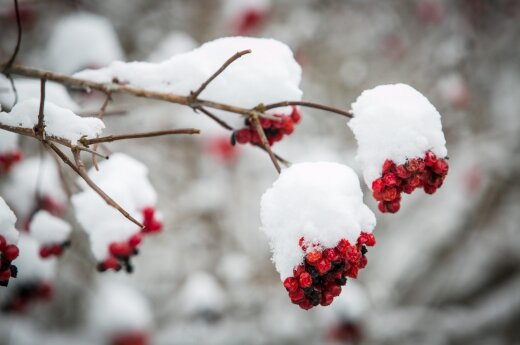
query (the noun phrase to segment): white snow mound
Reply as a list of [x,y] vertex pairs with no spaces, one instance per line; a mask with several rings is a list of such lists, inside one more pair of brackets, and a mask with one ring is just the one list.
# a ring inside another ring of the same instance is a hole
[[393,84],[391,85],[381,85],[363,92],[351,106],[355,117],[349,121],[348,125],[353,131],[358,143],[358,151],[356,159],[361,165],[366,183],[371,188],[372,181],[381,176],[381,170],[385,160],[389,159],[398,164],[404,164],[408,158],[423,158],[426,151],[430,150],[439,157],[447,156],[447,151],[439,113],[426,97],[410,86],[405,84]]
[[[45,130],[48,135],[54,136],[69,140],[72,144],[76,144],[81,137],[93,138],[99,135],[105,126],[100,119],[92,117],[81,117],[75,114],[70,110],[59,106],[45,100],[44,109],[44,118]],[[40,103],[39,99],[30,99],[16,104],[12,109],[10,113],[0,112],[0,123],[10,126],[32,129],[38,122],[39,107]]]
[[17,244],[19,235],[17,228],[16,230],[15,225],[17,218],[13,212],[6,203],[2,197],[0,197],[0,235],[4,237],[4,238],[8,244]]
[[[287,100],[301,100],[302,92],[299,87],[301,76],[301,68],[294,58],[293,53],[287,45],[273,39],[238,37],[227,37],[218,39],[204,44],[200,47],[187,53],[179,54],[161,63],[133,62],[126,63],[117,61],[106,68],[95,70],[87,70],[76,73],[75,77],[109,84],[116,77],[119,82],[150,90],[188,96],[190,91],[194,91],[216,71],[220,68],[223,63],[238,51],[251,49],[253,53],[243,56],[234,62],[203,91],[199,98],[247,108],[252,108],[261,103],[267,104]],[[291,107],[277,108],[276,112],[290,114]],[[234,115],[237,124],[243,125],[243,119]]]
[[303,236],[306,242],[318,243],[325,248],[334,247],[342,239],[346,239],[355,244],[361,232],[371,232],[376,224],[375,216],[363,202],[358,178],[352,169],[347,166],[335,163],[325,162],[293,164],[282,172],[271,188],[264,193],[261,200],[261,228],[268,236],[273,254],[272,259],[280,275],[282,280],[292,275],[293,269],[304,261],[305,252],[299,247],[298,242]]
[[55,216],[46,211],[42,210],[36,213],[33,217],[30,224],[29,229],[31,236],[35,239],[42,245],[60,244],[68,240],[71,230],[71,225],[65,221]]

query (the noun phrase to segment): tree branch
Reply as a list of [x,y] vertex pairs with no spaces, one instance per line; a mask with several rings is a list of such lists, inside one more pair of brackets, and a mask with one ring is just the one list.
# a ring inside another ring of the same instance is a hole
[[89,139],[81,139],[79,140],[83,145],[88,146],[88,145],[114,141],[121,140],[134,139],[152,137],[168,135],[181,134],[199,134],[200,130],[192,128],[185,129],[176,129],[160,131],[149,132],[139,133],[134,133],[119,135],[112,135],[101,137]]
[[42,137],[40,138],[45,139],[45,131],[44,116],[45,94],[45,86],[46,80],[42,78],[40,81],[40,102],[38,116],[38,122],[34,129],[35,132],[37,136]]
[[260,138],[263,148],[268,152],[269,156],[275,167],[275,168],[279,174],[281,170],[281,169],[276,158],[273,153],[267,139],[264,131],[260,123],[258,116],[253,116],[252,115],[251,120]]
[[191,97],[195,100],[196,100],[202,91],[219,75],[230,65],[235,61],[244,55],[248,54],[252,52],[249,48],[248,50],[240,51],[236,53],[232,56],[209,78],[194,92],[191,93]]
[[286,101],[265,105],[261,108],[265,111],[276,108],[289,106],[293,105],[297,105],[312,108],[318,109],[337,114],[348,118],[352,118],[353,114],[351,110],[345,111],[341,109],[333,107],[312,102],[304,101]]

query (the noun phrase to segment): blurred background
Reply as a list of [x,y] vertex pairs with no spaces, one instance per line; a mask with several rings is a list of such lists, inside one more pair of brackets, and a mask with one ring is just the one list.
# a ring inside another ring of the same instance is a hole
[[[147,237],[134,261],[134,273],[97,273],[86,235],[74,219],[74,213],[59,185],[37,186],[35,168],[43,156],[39,145],[29,139],[20,141],[24,159],[0,177],[0,194],[16,212],[22,229],[38,188],[62,208],[63,217],[73,225],[71,245],[49,271],[37,268],[27,284],[47,287],[53,293],[41,294],[23,308],[7,308],[24,281],[0,289],[0,344],[352,344],[520,344],[520,2],[513,0],[405,0],[401,1],[325,0],[177,0],[76,0],[20,1],[23,36],[18,63],[68,74],[87,68],[102,67],[115,60],[159,62],[221,36],[242,35],[274,38],[289,44],[302,67],[304,99],[347,109],[362,91],[380,84],[404,82],[421,91],[440,110],[449,153],[450,172],[443,187],[431,197],[420,190],[403,199],[401,210],[395,215],[380,214],[364,183],[365,201],[377,216],[376,245],[368,254],[368,265],[331,306],[304,311],[291,303],[271,262],[267,239],[259,229],[259,199],[277,175],[266,153],[250,146],[231,147],[228,133],[203,116],[176,105],[115,95],[104,116],[108,134],[181,127],[201,128],[204,133],[196,137],[176,136],[107,144],[109,151],[126,153],[149,167],[149,179],[159,194],[157,209],[164,225],[161,233]],[[343,117],[303,108],[303,118],[293,134],[274,146],[274,151],[292,162],[331,161],[346,164],[357,170],[355,141]],[[12,1],[0,0],[0,61],[8,60],[16,41],[16,18]],[[105,96],[73,91],[64,96],[77,113],[95,115]],[[0,85],[0,104],[8,109],[14,101],[8,84],[4,79]],[[50,163],[49,169],[74,182],[75,175]]]

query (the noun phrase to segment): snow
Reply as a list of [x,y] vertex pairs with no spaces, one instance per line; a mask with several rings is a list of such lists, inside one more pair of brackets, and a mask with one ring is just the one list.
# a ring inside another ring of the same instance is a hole
[[0,129],[0,154],[13,152],[14,151],[18,149],[18,135],[14,133],[10,132]]
[[65,221],[52,215],[48,212],[43,210],[37,212],[32,218],[29,229],[32,237],[38,241],[41,245],[60,244],[68,240],[71,230],[71,225]]
[[4,237],[4,238],[8,244],[16,244],[18,241],[18,230],[15,229],[15,225],[17,218],[13,212],[6,203],[2,197],[0,197],[0,235]]
[[[67,90],[64,86],[54,82],[47,81],[45,85],[45,99],[57,105],[71,110],[75,112],[80,110],[79,106],[70,96]],[[35,98],[36,99],[40,99],[41,91],[40,80],[36,79],[14,79],[14,81],[18,96],[18,102]],[[0,104],[11,107],[14,102],[14,94],[11,87],[10,81],[2,75],[0,75],[0,88],[3,92],[0,92]]]
[[184,285],[179,292],[180,307],[182,312],[186,315],[195,316],[208,314],[217,314],[222,312],[225,306],[225,296],[224,292],[219,284],[213,276],[205,272],[199,271],[201,272],[195,272],[190,275]]
[[89,324],[93,331],[98,332],[104,335],[108,335],[128,331],[143,331],[149,329],[152,323],[152,315],[148,302],[142,294],[132,288],[125,285],[113,283],[105,283],[99,286],[97,293],[92,297],[90,305],[91,305],[88,318]]
[[6,181],[0,187],[0,193],[8,202],[20,219],[24,220],[28,218],[36,206],[36,196],[49,198],[60,205],[64,205],[68,199],[63,189],[57,167],[57,162],[49,156],[45,156],[42,161],[39,157],[33,157],[25,159],[21,162],[13,167]]
[[41,280],[48,281],[52,280],[56,273],[56,262],[57,264],[56,258],[42,259],[39,254],[39,244],[36,240],[26,233],[22,232],[19,239],[18,245],[20,253],[18,258],[14,261],[20,273],[15,281],[16,284],[28,281],[32,282]]
[[[157,195],[148,178],[148,170],[145,165],[124,154],[118,153],[110,155],[110,159],[98,163],[99,171],[92,168],[87,172],[93,181],[134,218],[142,221],[143,217],[141,210],[145,207],[153,207],[156,203]],[[93,253],[98,261],[102,261],[108,257],[108,247],[110,243],[128,240],[132,235],[140,231],[138,227],[120,214],[116,209],[110,206],[82,180],[78,179],[78,184],[82,186],[84,190],[72,197],[72,201],[77,219],[89,236]]]
[[349,121],[348,125],[354,132],[358,145],[356,160],[360,163],[366,184],[370,187],[373,180],[380,177],[383,164],[387,158],[398,164],[404,164],[408,158],[423,158],[426,151],[430,150],[439,157],[447,156],[447,151],[439,113],[426,97],[410,86],[405,84],[379,85],[373,89],[364,91],[351,106],[355,117]]
[[[100,119],[92,117],[81,117],[75,114],[70,110],[59,106],[49,101],[45,101],[44,108],[44,116],[45,132],[49,135],[69,140],[72,144],[76,144],[81,137],[93,138],[99,135],[104,127],[104,123]],[[12,108],[10,113],[0,112],[0,123],[15,127],[28,128],[32,129],[38,122],[38,118],[40,99],[31,99],[18,103]]]
[[47,68],[60,73],[71,74],[84,68],[93,67],[102,67],[107,65],[116,60],[121,60],[123,57],[123,52],[116,33],[111,23],[105,18],[98,15],[87,13],[77,13],[63,18],[57,22],[51,33],[47,48]]
[[[238,51],[251,49],[252,53],[242,57],[233,63],[202,92],[200,98],[251,109],[261,103],[267,104],[287,100],[301,100],[302,92],[299,87],[301,76],[301,69],[288,46],[273,39],[238,37],[228,37],[211,41],[192,51],[174,56],[168,60],[160,63],[136,62],[114,62],[109,67],[96,70],[87,70],[74,74],[75,77],[108,84],[116,77],[119,82],[154,91],[184,95],[189,95],[190,91],[194,91],[216,71],[220,68],[223,63]],[[234,115],[232,124],[243,128],[243,118]],[[275,109],[277,113],[290,114],[291,107]]]
[[196,48],[198,44],[191,36],[186,33],[179,31],[173,31],[167,35],[164,39],[160,41],[156,48],[149,56],[147,60],[151,62],[161,62],[166,60],[176,55],[190,51]]
[[318,243],[325,248],[334,247],[342,239],[346,239],[355,244],[361,232],[371,232],[376,224],[375,216],[363,202],[363,197],[357,176],[350,167],[336,163],[324,162],[293,164],[282,172],[271,188],[264,193],[261,200],[261,228],[268,236],[273,254],[272,259],[282,280],[292,275],[293,269],[303,261],[305,253],[299,246],[298,242],[301,237],[305,238],[306,242]]

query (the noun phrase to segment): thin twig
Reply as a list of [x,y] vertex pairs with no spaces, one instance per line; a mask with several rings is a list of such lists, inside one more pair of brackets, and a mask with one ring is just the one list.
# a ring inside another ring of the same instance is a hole
[[[273,154],[277,160],[281,163],[286,167],[289,167],[292,163],[274,152],[273,153]],[[262,145],[254,143],[251,143],[256,147],[257,147],[261,149],[267,153],[269,152],[262,146]]]
[[[103,120],[104,115],[109,102],[111,98],[111,92],[107,93],[104,101],[98,113],[98,119]],[[96,171],[99,171],[99,169],[96,158],[97,149],[98,145],[96,143],[93,148],[92,157],[92,163]]]
[[178,129],[159,131],[139,133],[135,133],[119,135],[112,135],[101,137],[89,139],[82,139],[78,140],[84,145],[87,146],[93,144],[108,142],[119,140],[143,138],[160,136],[178,134],[199,134],[200,130],[192,128],[188,128],[184,129]]
[[258,116],[253,116],[252,115],[251,120],[260,138],[261,143],[264,149],[268,152],[269,156],[275,167],[278,173],[280,173],[281,169],[276,157],[274,155],[269,144],[264,131],[260,123]]
[[40,81],[40,100],[38,116],[38,122],[34,129],[35,129],[35,133],[43,139],[45,139],[45,131],[44,116],[45,94],[45,86],[46,80],[42,78]]
[[297,105],[312,108],[318,109],[330,112],[335,113],[348,118],[352,118],[353,114],[351,110],[346,111],[338,108],[333,107],[312,102],[304,101],[285,101],[266,105],[262,107],[265,111],[276,108],[289,106],[293,105]]
[[134,218],[116,202],[111,198],[100,188],[91,180],[80,157],[80,151],[77,149],[73,149],[72,152],[76,163],[77,169],[76,171],[81,178],[110,206],[114,207],[116,209],[124,216],[142,229],[144,227],[141,223]]
[[18,0],[14,0],[14,4],[16,17],[17,27],[17,40],[15,48],[10,58],[3,68],[3,73],[6,74],[6,72],[12,65],[15,60],[20,49],[22,36],[22,28],[20,15],[19,11]]
[[231,64],[238,59],[244,55],[248,54],[252,52],[249,48],[248,50],[240,51],[236,53],[232,56],[209,78],[194,92],[191,93],[191,97],[195,100],[196,100],[203,90],[219,75]]
[[224,121],[215,115],[211,112],[202,107],[195,108],[200,111],[202,112],[210,118],[216,122],[222,127],[228,130],[233,130],[233,127],[232,127]]

